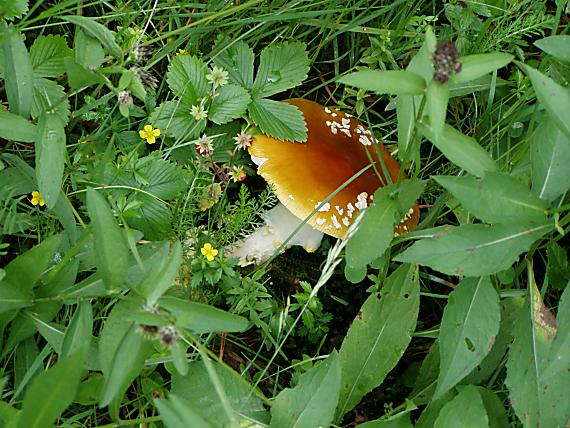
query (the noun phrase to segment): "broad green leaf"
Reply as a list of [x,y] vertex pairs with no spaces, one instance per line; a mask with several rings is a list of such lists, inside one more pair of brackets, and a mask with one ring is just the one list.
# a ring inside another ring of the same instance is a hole
[[38,125],[36,143],[36,176],[39,190],[45,200],[48,207],[53,208],[56,204],[60,195],[63,178],[66,149],[66,136],[63,124],[59,118],[55,115],[50,113],[45,113],[40,116]]
[[503,402],[493,391],[482,387],[476,387],[479,393],[485,407],[489,422],[489,428],[509,428],[509,424],[508,419]]
[[359,403],[363,396],[382,383],[388,373],[396,365],[411,340],[411,335],[415,329],[419,306],[419,285],[418,268],[414,265],[402,265],[385,280],[380,295],[376,293],[370,296],[363,305],[359,314],[353,322],[344,340],[339,353],[341,361],[342,379],[339,402],[336,414],[337,420]]
[[475,176],[482,176],[489,171],[497,171],[498,167],[489,154],[472,138],[461,133],[449,125],[445,124],[441,133],[437,134],[435,130],[427,124],[418,122],[417,126],[421,133],[429,140],[452,162]]
[[74,42],[75,61],[87,70],[93,71],[99,68],[103,63],[105,54],[102,46],[98,39],[91,36],[81,29],[77,29]]
[[442,408],[452,400],[457,394],[455,390],[451,390],[443,397],[437,400],[430,401],[426,407],[421,414],[419,418],[415,423],[414,428],[433,428],[436,420],[440,413]]
[[346,250],[346,260],[348,265],[354,268],[362,267],[383,255],[392,240],[395,227],[422,192],[426,182],[415,180],[407,180],[400,183],[382,187],[375,192],[373,202],[366,210],[363,218],[358,229],[348,243]]
[[341,371],[338,353],[334,350],[325,361],[323,361],[301,376],[298,385],[292,389],[285,389],[276,397],[271,409],[272,418],[270,426],[277,428],[285,427],[298,428],[312,428],[322,426],[327,428],[331,424],[338,401],[341,378]]
[[212,102],[208,116],[210,120],[217,124],[223,124],[229,122],[230,120],[238,118],[244,114],[251,99],[248,92],[240,86],[230,84],[222,87],[217,90],[217,94]]
[[22,142],[31,142],[35,141],[36,133],[36,126],[21,116],[0,109],[0,138]]
[[449,84],[441,84],[432,79],[428,85],[426,96],[426,109],[425,113],[430,117],[430,124],[434,134],[438,135],[442,132],[445,122],[449,97]]
[[488,223],[495,224],[530,221],[546,222],[546,213],[548,209],[548,204],[533,194],[528,187],[514,177],[504,173],[496,172],[487,172],[483,178],[442,176],[433,177],[437,182],[448,190],[462,205],[466,209],[476,217]]
[[570,62],[570,35],[557,35],[546,37],[538,40],[533,44],[545,52],[553,56],[562,61],[566,62]]
[[62,234],[51,236],[38,245],[20,255],[13,260],[4,268],[6,272],[6,279],[14,286],[23,291],[29,291],[33,289],[39,279],[47,268],[54,263],[54,257],[61,244]]
[[206,128],[207,120],[196,121],[191,114],[191,107],[179,101],[167,101],[160,104],[154,111],[151,116],[151,122],[156,128],[160,129],[162,133],[169,135],[179,140],[190,140],[198,136]]
[[433,237],[420,240],[395,258],[396,261],[412,263],[429,266],[438,271],[449,275],[466,276],[478,276],[487,275],[499,272],[508,268],[517,260],[518,256],[529,248],[531,244],[552,229],[551,224],[535,225],[520,223],[514,223],[489,226],[481,224],[469,224],[457,227],[450,226]]
[[169,66],[166,76],[168,84],[172,91],[179,97],[189,106],[194,105],[199,105],[200,99],[207,95],[210,87],[210,85],[206,78],[206,74],[207,68],[204,62],[200,59],[194,56],[184,55],[180,55],[173,58]]
[[535,193],[541,198],[547,201],[551,202],[567,191],[570,187],[570,147],[570,137],[559,129],[547,114],[534,134],[532,144],[530,145],[532,188]]
[[471,81],[505,66],[513,60],[514,56],[505,53],[495,52],[496,53],[477,54],[458,58],[462,65],[461,71],[454,75],[451,80],[455,83],[459,83]]
[[76,392],[83,371],[82,362],[84,355],[82,351],[68,358],[61,359],[52,367],[34,379],[25,395],[18,423],[18,428],[41,428],[51,426],[67,407],[71,404]]
[[544,374],[544,378],[551,378],[563,372],[570,366],[570,354],[568,351],[570,348],[570,287],[566,287],[559,302],[557,317],[557,332],[549,352],[548,362],[548,366]]
[[47,113],[56,115],[64,125],[68,122],[70,114],[70,105],[67,96],[63,87],[51,80],[40,77],[34,77],[34,95],[31,114],[33,118],[39,118],[42,114]]
[[523,64],[522,66],[530,78],[538,100],[543,105],[550,115],[555,124],[565,133],[566,137],[570,138],[570,122],[568,119],[568,113],[570,110],[570,90],[566,87],[562,87],[553,80],[535,69]]
[[148,341],[138,330],[137,326],[131,324],[114,351],[111,364],[107,371],[104,371],[105,383],[101,392],[99,403],[101,407],[106,406],[115,399],[120,399],[134,379],[139,375],[144,366],[145,360],[152,350],[152,342]]
[[249,321],[245,318],[202,303],[192,302],[174,297],[170,296],[164,296],[159,301],[159,305],[163,308],[171,312],[177,321],[177,325],[182,326],[191,330],[198,334],[213,332],[238,332],[246,330],[249,326]]
[[21,18],[24,14],[28,12],[29,7],[28,3],[30,2],[27,0],[6,0],[0,3],[0,15],[7,20],[12,20],[15,18]]
[[179,340],[174,343],[170,346],[170,354],[172,358],[172,361],[178,373],[182,375],[186,375],[188,371],[188,361],[186,353],[187,346],[184,342]]
[[121,287],[124,281],[129,261],[129,250],[122,233],[104,197],[92,188],[87,188],[87,210],[91,219],[95,260],[98,270],[101,274],[107,288],[114,288]]
[[[196,361],[189,364],[188,374],[184,376],[177,373],[172,374],[172,393],[184,400],[192,403],[203,414],[205,419],[216,427],[229,426],[230,418],[226,413],[224,405],[216,391],[214,382],[203,361]],[[260,398],[260,393],[252,388],[250,384],[231,368],[210,362],[217,380],[225,395],[226,403],[233,410],[235,419],[248,419],[262,423],[268,423],[269,417]]]
[[346,262],[344,269],[345,278],[352,283],[356,284],[362,282],[366,278],[367,272],[367,266],[365,265],[355,266],[351,266]]
[[[530,307],[526,307],[520,311],[513,333],[513,342],[510,349],[506,365],[507,369],[507,375],[505,381],[510,393],[510,400],[516,414],[525,426],[565,426],[570,418],[567,393],[570,387],[570,372],[567,365],[562,365],[559,370],[549,371],[549,364],[553,364],[549,358],[554,338],[557,334],[556,321],[552,314],[544,304],[534,278],[531,265],[529,265],[528,280]],[[562,333],[563,337],[569,334],[567,330]]]
[[488,276],[478,278],[468,278],[461,281],[450,295],[444,311],[439,333],[440,367],[438,382],[434,398],[439,398],[471,372],[483,359],[490,350],[494,343],[499,330],[500,318],[499,298]]
[[392,417],[388,420],[384,419],[375,420],[366,422],[362,424],[358,424],[355,428],[414,428],[410,420],[410,416],[406,412],[406,414],[396,417]]
[[309,69],[309,61],[305,44],[297,42],[285,42],[271,45],[263,49],[260,56],[260,62],[253,86],[253,97],[258,100],[263,97],[267,97],[294,87],[299,85],[306,79]]
[[200,409],[188,400],[183,399],[174,394],[170,394],[168,398],[160,400],[156,399],[154,403],[160,414],[162,421],[167,428],[180,428],[184,427],[203,428],[214,428],[214,426],[201,414]]
[[435,421],[434,428],[447,428],[457,426],[460,421],[460,426],[467,428],[488,428],[489,420],[480,394],[477,387],[470,385],[463,388],[459,394],[445,405],[441,410],[439,415]]
[[254,54],[252,49],[243,41],[238,41],[226,47],[217,55],[212,59],[217,66],[222,67],[229,73],[230,82],[236,83],[247,89],[251,89],[253,85],[253,76]]
[[307,129],[303,114],[297,107],[286,103],[265,99],[254,99],[251,103],[248,108],[252,121],[260,128],[262,132],[280,140],[303,142],[307,140]]
[[411,71],[403,70],[393,70],[389,71],[375,70],[361,70],[341,77],[337,82],[347,85],[375,92],[379,94],[404,95],[422,95],[426,89],[425,81],[419,76]]
[[76,310],[67,327],[63,340],[61,350],[61,355],[64,357],[70,356],[82,349],[88,350],[90,347],[92,335],[93,323],[93,315],[91,305],[88,301],[83,301],[78,303]]
[[78,26],[88,35],[97,39],[107,50],[111,55],[118,59],[121,59],[123,55],[121,48],[115,41],[114,33],[112,32],[103,25],[95,21],[94,19],[81,16],[63,16],[62,19]]
[[373,70],[360,70],[341,77],[338,82],[346,85],[353,86],[380,94],[405,95],[422,95],[426,89],[425,81],[418,75],[410,71],[404,70],[389,71]]
[[4,58],[4,75],[6,96],[12,112],[21,115],[26,119],[30,117],[33,99],[33,78],[32,63],[22,36],[13,26],[2,26],[4,27],[0,35]]
[[431,344],[428,352],[423,361],[415,381],[414,387],[410,396],[413,397],[413,401],[418,405],[426,404],[430,402],[433,396],[437,382],[437,378],[439,374],[439,367],[440,363],[439,356],[439,344],[437,340]]
[[72,56],[72,51],[68,48],[67,43],[65,38],[59,35],[50,35],[37,37],[30,49],[30,56],[34,74],[40,77],[50,77],[55,78],[60,76],[65,73],[64,58]]
[[170,230],[171,220],[171,215],[168,207],[165,203],[145,194],[137,195],[137,200],[142,202],[142,206],[136,210],[136,216],[128,217],[126,219],[128,225],[133,228],[142,231],[146,240],[161,240],[166,238]]
[[96,84],[104,83],[106,81],[104,79],[91,71],[88,70],[81,65],[76,62],[73,58],[68,57],[64,59],[64,63],[68,79],[68,83],[71,89],[80,89]]
[[0,314],[16,309],[19,309],[25,307],[32,306],[33,302],[33,294],[31,290],[23,290],[9,282],[5,278],[0,281]]
[[141,295],[147,299],[147,305],[150,307],[154,306],[157,300],[171,287],[174,280],[177,276],[182,260],[182,248],[178,240],[171,246],[169,241],[166,241],[157,252],[158,257],[154,257],[151,259],[154,263],[146,263],[145,267],[147,270],[142,282],[137,287]]

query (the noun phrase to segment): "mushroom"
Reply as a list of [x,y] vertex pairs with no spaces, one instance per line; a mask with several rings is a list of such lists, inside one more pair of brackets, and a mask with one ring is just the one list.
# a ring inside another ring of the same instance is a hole
[[[266,213],[266,226],[242,240],[232,255],[239,255],[242,263],[263,261],[270,257],[292,231],[316,209],[316,214],[310,217],[303,229],[290,241],[290,245],[302,245],[308,250],[316,250],[322,236],[316,237],[315,230],[338,238],[343,238],[356,214],[370,205],[374,193],[378,188],[397,180],[400,170],[399,164],[365,126],[347,114],[305,99],[291,99],[284,101],[299,108],[305,116],[308,130],[308,140],[304,143],[281,141],[263,134],[256,135],[249,149],[252,159],[258,166],[258,172],[273,187],[280,202],[287,210],[280,205]],[[395,229],[395,235],[415,229],[419,220],[419,211],[417,201]],[[346,182],[366,167],[370,167],[337,193],[327,202],[323,202]],[[292,220],[282,220],[288,214]],[[287,230],[282,232],[281,225]]]

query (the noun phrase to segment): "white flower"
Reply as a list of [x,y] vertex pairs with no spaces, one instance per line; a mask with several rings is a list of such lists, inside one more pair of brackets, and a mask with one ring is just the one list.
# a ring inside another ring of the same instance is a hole
[[212,82],[214,90],[219,87],[223,86],[228,83],[228,77],[229,73],[221,67],[213,66],[210,73],[206,75],[206,79]]
[[239,149],[244,149],[244,150],[251,146],[252,142],[252,136],[245,132],[246,131],[241,131],[237,136],[233,138],[235,141],[236,147]]
[[213,151],[213,140],[205,134],[203,134],[195,143],[195,147],[197,151],[200,155],[205,156],[211,154]]
[[193,105],[192,107],[191,105],[191,114],[193,118],[197,121],[207,119],[207,112],[202,105],[197,106]]

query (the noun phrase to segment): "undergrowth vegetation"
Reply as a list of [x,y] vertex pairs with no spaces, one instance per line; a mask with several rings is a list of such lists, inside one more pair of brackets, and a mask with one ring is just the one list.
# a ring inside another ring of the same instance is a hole
[[[169,0],[100,2],[8,0],[0,3],[0,413],[1,426],[26,428],[58,426],[241,427],[566,427],[570,422],[570,277],[566,235],[570,226],[570,5],[566,0],[406,1],[181,1]],[[258,133],[303,144],[308,128],[301,110],[280,100],[306,98],[357,117],[403,166],[396,182],[378,189],[371,204],[353,222],[345,239],[326,238],[313,254],[282,242],[266,263],[245,266],[231,254],[232,245],[264,224],[264,213],[278,203],[277,193],[260,178],[247,150]],[[394,236],[394,228],[418,199],[422,218],[416,230]]]

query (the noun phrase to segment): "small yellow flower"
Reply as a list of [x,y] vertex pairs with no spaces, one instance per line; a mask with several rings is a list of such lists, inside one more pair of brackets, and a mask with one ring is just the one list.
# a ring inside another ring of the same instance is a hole
[[177,53],[176,52],[176,56],[187,55],[189,54],[183,49],[179,49]]
[[201,254],[205,256],[208,261],[213,261],[214,257],[218,255],[218,250],[212,247],[211,243],[206,243],[201,249]]
[[156,137],[158,137],[161,133],[159,129],[154,129],[152,125],[148,124],[144,126],[143,130],[139,130],[139,134],[142,139],[146,139],[147,143],[150,144],[154,144],[156,141]]
[[34,206],[39,205],[39,206],[43,206],[45,205],[45,201],[43,197],[39,191],[33,191],[32,193],[32,197],[31,202]]

